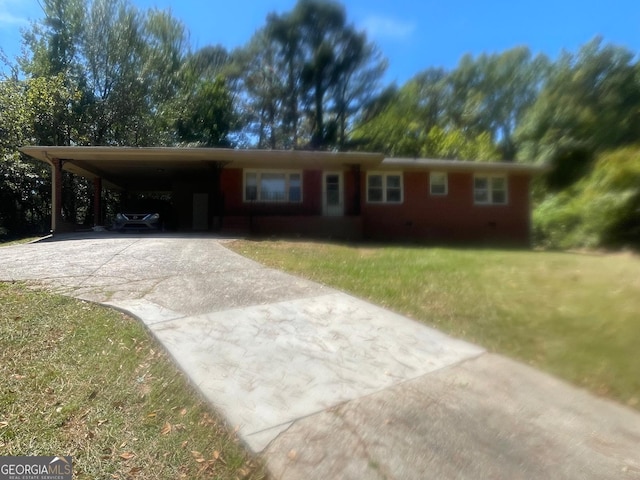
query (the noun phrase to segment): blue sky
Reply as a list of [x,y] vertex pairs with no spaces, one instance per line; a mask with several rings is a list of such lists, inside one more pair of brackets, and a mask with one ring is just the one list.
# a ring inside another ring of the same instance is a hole
[[[390,63],[386,81],[401,84],[429,66],[455,67],[462,55],[500,52],[519,45],[529,46],[534,53],[543,52],[555,59],[563,48],[572,52],[597,35],[603,36],[605,41],[627,47],[635,52],[640,52],[640,0],[524,0],[348,0],[342,3],[346,6],[349,21],[367,31],[369,38],[378,45]],[[133,0],[134,4],[143,9],[154,7],[171,10],[174,16],[184,22],[190,32],[192,46],[196,48],[211,44],[221,44],[230,49],[245,44],[256,30],[263,26],[267,13],[290,11],[296,0]],[[0,0],[0,46],[12,59],[20,50],[20,29],[42,16],[37,0]]]

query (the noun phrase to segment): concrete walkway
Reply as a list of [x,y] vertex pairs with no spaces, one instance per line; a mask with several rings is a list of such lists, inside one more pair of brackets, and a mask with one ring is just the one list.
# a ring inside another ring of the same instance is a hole
[[210,237],[95,233],[58,238],[54,241],[0,248],[0,280],[30,280],[69,296],[100,302],[128,312],[142,320],[204,394],[254,452],[262,454],[274,479],[410,479],[547,478],[562,479],[640,478],[640,414],[599,398],[526,366],[455,339],[396,314],[343,293],[262,266],[225,249],[224,242]]

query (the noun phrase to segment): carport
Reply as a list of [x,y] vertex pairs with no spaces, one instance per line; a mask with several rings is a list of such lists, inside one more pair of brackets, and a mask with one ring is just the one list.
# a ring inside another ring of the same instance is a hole
[[[94,225],[103,224],[102,211],[103,188],[124,192],[171,192],[176,216],[180,218],[177,228],[181,230],[215,230],[219,228],[225,211],[225,200],[222,188],[222,171],[226,167],[237,169],[336,169],[352,171],[359,180],[361,166],[378,164],[383,158],[381,154],[297,151],[248,150],[204,148],[152,147],[147,148],[76,146],[30,146],[19,148],[23,153],[52,166],[52,203],[51,232],[74,230],[75,226],[64,220],[62,215],[63,175],[65,171],[86,178],[94,183]],[[239,191],[243,185],[233,186],[233,191]],[[361,192],[354,192],[359,198]]]

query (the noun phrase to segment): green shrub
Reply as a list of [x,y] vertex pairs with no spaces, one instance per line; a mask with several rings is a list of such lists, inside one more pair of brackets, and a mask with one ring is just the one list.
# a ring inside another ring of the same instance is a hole
[[533,224],[534,244],[549,248],[569,248],[575,246],[575,241],[574,237],[582,222],[582,215],[580,211],[569,192],[566,191],[549,197],[535,209],[533,216]]
[[538,206],[533,215],[534,239],[539,245],[555,248],[588,247],[625,247],[640,248],[640,147],[636,146],[617,150],[600,156],[590,173],[578,183],[559,193],[547,198]]

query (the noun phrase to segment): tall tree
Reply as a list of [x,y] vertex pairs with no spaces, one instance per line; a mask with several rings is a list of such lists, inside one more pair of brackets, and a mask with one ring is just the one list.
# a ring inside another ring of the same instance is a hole
[[316,149],[346,148],[348,130],[355,115],[366,101],[379,89],[379,82],[386,66],[376,47],[368,42],[364,34],[357,31],[347,20],[344,8],[336,2],[314,0],[300,0],[292,11],[281,15],[270,14],[264,29],[258,32],[247,48],[245,56],[250,66],[245,77],[247,104],[253,106],[259,120],[258,132],[269,132],[267,136],[260,134],[259,141],[272,147],[285,148],[307,147]]
[[517,138],[522,145],[521,157],[551,164],[554,168],[548,177],[550,187],[557,189],[564,188],[583,176],[587,171],[598,152],[638,141],[640,137],[640,85],[633,53],[624,48],[611,45],[603,45],[601,38],[596,38],[581,48],[577,54],[564,53],[553,67],[550,77],[541,93],[518,127]]
[[[385,139],[385,151],[396,150],[390,143],[397,141],[401,151],[424,150],[448,158],[454,156],[454,151],[465,157],[476,151],[478,158],[494,158],[496,150],[484,148],[495,143],[499,150],[498,158],[512,160],[516,157],[518,146],[514,138],[514,131],[526,112],[534,102],[546,76],[548,61],[544,56],[533,57],[527,48],[517,48],[500,54],[489,55],[483,54],[476,58],[466,54],[453,71],[431,68],[417,75],[403,86],[399,94],[398,104],[381,121],[367,129],[368,134]],[[427,147],[426,139],[436,126],[432,138],[445,139],[441,134],[445,133],[448,139],[445,143],[452,145],[465,139],[478,147],[469,149],[461,148],[443,149],[442,145]],[[361,119],[370,121],[372,115],[368,113]],[[388,125],[387,131],[379,129],[380,125]],[[405,149],[413,141],[416,148]],[[388,121],[390,116],[396,118],[392,124]],[[406,114],[403,119],[400,107],[404,109]],[[359,129],[360,139],[364,130]]]
[[[247,46],[236,54],[235,61],[241,65],[242,72],[241,79],[241,114],[248,134],[256,138],[255,145],[259,148],[291,148],[296,144],[297,122],[295,111],[291,112],[291,105],[287,105],[286,99],[298,98],[286,93],[286,77],[278,69],[278,52],[275,44],[268,41],[266,32],[263,30],[255,35]],[[292,121],[296,127],[291,126]]]
[[222,77],[218,76],[214,81],[200,80],[196,88],[183,98],[182,108],[176,121],[176,134],[179,142],[183,144],[192,144],[205,147],[228,147],[232,145],[228,136],[236,121],[230,94]]
[[533,56],[527,47],[519,47],[499,54],[481,58],[479,62],[484,68],[482,87],[484,94],[483,110],[488,118],[488,126],[499,146],[504,160],[515,160],[518,152],[518,146],[514,137],[515,131],[527,111],[534,103],[548,75],[550,62],[545,55]]
[[232,73],[230,68],[233,59],[231,54],[221,45],[209,45],[189,54],[185,59],[183,67],[187,69],[195,78],[201,78],[211,80],[221,75],[225,76]]
[[303,93],[312,107],[309,111],[312,129],[310,144],[311,148],[320,148],[331,141],[335,142],[335,130],[325,128],[325,97],[339,75],[340,63],[335,56],[339,47],[346,49],[353,48],[348,42],[353,32],[346,30],[346,14],[343,7],[333,3],[310,0],[301,0],[292,13],[291,21],[300,29],[302,42],[300,46],[306,54],[301,74]]
[[371,108],[374,113],[364,116],[354,133],[354,138],[362,149],[380,151],[393,156],[444,158],[464,160],[496,160],[500,158],[499,152],[493,142],[489,132],[464,131],[447,124],[442,108],[442,91],[431,81],[435,78],[445,78],[437,71],[430,71],[407,83],[397,92],[386,92],[384,103],[376,102]]
[[[0,81],[0,237],[23,232],[41,232],[46,215],[50,193],[49,170],[44,163],[23,158],[16,148],[30,142],[33,137],[33,118],[40,114],[42,105],[36,106],[27,101],[27,82],[12,78]],[[43,96],[38,98],[45,105],[49,105],[49,99]],[[45,92],[54,88],[44,88]]]
[[86,63],[89,94],[93,97],[90,110],[92,128],[91,135],[91,143],[98,145],[111,144],[143,146],[146,140],[144,131],[145,93],[144,79],[139,76],[140,68],[146,62],[140,13],[123,0],[94,0],[88,13],[82,44],[82,49]]
[[31,55],[22,57],[19,61],[24,72],[33,77],[56,75],[62,73],[66,74],[68,78],[78,77],[82,74],[79,62],[79,45],[78,40],[83,32],[86,8],[86,0],[43,0],[40,4],[43,10],[44,17],[40,24],[34,24],[31,30],[24,31],[24,43]]
[[[172,134],[164,126],[171,122],[163,117],[171,116],[166,107],[172,102],[180,85],[179,75],[187,50],[185,27],[168,13],[155,10],[144,12],[137,9],[126,0],[44,0],[43,5],[45,16],[41,24],[35,24],[31,30],[25,33],[25,45],[30,53],[20,61],[24,72],[32,78],[49,77],[64,73],[68,90],[80,90],[84,94],[72,104],[78,137],[63,139],[67,144],[71,141],[76,144],[118,144],[141,145],[166,143]],[[45,143],[53,140],[42,138],[35,141]]]
[[170,141],[166,132],[167,124],[171,122],[173,114],[172,108],[174,100],[185,87],[193,85],[184,79],[184,71],[189,62],[190,54],[187,42],[188,34],[185,26],[168,12],[156,10],[151,10],[144,15],[144,23],[142,33],[144,43],[141,54],[142,63],[139,78],[143,79],[146,102],[145,108],[151,115],[151,127],[155,132],[151,139],[159,143]]
[[483,54],[474,59],[471,55],[465,55],[456,68],[449,74],[448,81],[447,111],[448,119],[455,128],[475,134],[490,132],[493,140],[499,144],[503,159],[515,160],[519,148],[514,138],[515,129],[536,99],[548,74],[549,60],[543,55],[533,56],[527,47],[518,47],[499,54]]
[[[349,142],[349,137],[354,125],[353,119],[372,99],[378,92],[370,87],[377,85],[387,67],[387,63],[377,48],[373,44],[368,43],[364,34],[351,32],[345,40],[345,48],[341,49],[337,58],[337,64],[332,87],[330,92],[332,105],[331,110],[335,118],[334,122],[337,133],[337,148],[343,150],[351,146]],[[362,64],[362,59],[369,59],[366,63]]]
[[63,72],[56,75],[37,77],[29,79],[24,82],[25,89],[24,91],[27,116],[32,130],[32,139],[36,139],[39,144],[48,145],[72,145],[72,139],[77,141],[81,134],[78,129],[83,129],[76,117],[78,105],[82,98],[82,93]]
[[[80,93],[85,83],[85,77],[80,61],[81,54],[78,41],[84,28],[85,9],[83,0],[44,0],[41,5],[45,14],[41,24],[34,24],[32,29],[24,32],[24,43],[30,55],[23,55],[19,60],[19,64],[23,71],[31,81],[26,84],[35,128],[33,141],[40,144],[51,145],[68,145],[73,143],[82,143],[83,134],[82,101],[83,97]],[[37,111],[37,104],[44,107],[42,112]]]

